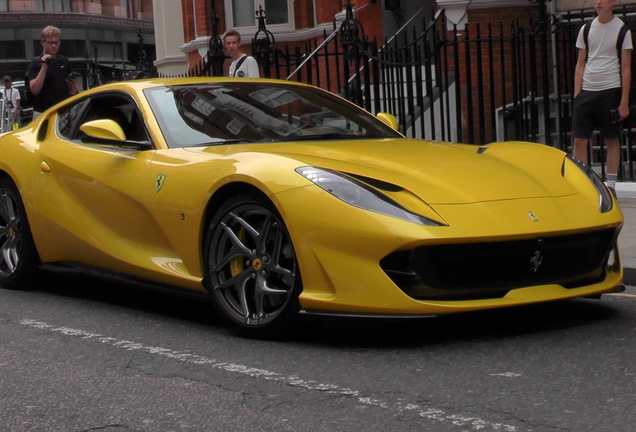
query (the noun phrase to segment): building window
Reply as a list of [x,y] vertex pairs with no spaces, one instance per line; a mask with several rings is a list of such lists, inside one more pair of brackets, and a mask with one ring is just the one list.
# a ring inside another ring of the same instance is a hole
[[256,30],[258,25],[256,18],[256,12],[261,6],[266,14],[266,24],[268,29],[274,32],[277,30],[288,30],[292,28],[292,22],[293,0],[225,0],[226,10],[229,14],[226,18],[229,24],[228,28],[232,28],[243,29],[248,32]]
[[123,60],[123,49],[121,44],[116,42],[97,42],[94,44],[94,48],[97,48],[98,58],[100,62],[106,64],[111,63],[121,63]]
[[8,12],[8,0],[0,0],[0,12]]
[[71,12],[70,1],[72,0],[40,0],[38,3],[38,11],[47,12]]
[[0,60],[24,59],[26,58],[25,47],[24,41],[2,41],[0,44]]
[[79,58],[86,57],[87,53],[86,46],[86,42],[83,40],[74,40],[66,39],[62,38],[62,43],[60,46],[60,53],[65,56],[71,58]]
[[[86,57],[86,42],[83,40],[74,40],[64,39],[62,36],[62,41],[60,45],[59,54],[60,54],[69,58],[79,58]],[[42,45],[40,40],[33,40],[33,47],[35,55],[37,56],[41,54],[43,50]]]

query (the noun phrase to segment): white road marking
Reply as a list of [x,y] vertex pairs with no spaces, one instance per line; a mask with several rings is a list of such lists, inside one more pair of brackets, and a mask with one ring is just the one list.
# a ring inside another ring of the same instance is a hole
[[56,327],[40,321],[29,319],[22,319],[20,323],[26,326],[47,331],[94,341],[114,347],[131,351],[139,351],[172,359],[199,365],[208,365],[216,369],[262,379],[280,382],[285,384],[310,390],[353,397],[360,404],[399,412],[408,411],[417,411],[419,417],[481,431],[487,428],[495,431],[514,432],[518,431],[515,426],[499,423],[494,423],[478,418],[446,413],[442,410],[429,407],[425,407],[409,402],[401,402],[393,403],[364,396],[358,391],[331,384],[321,383],[311,380],[304,380],[296,376],[285,377],[279,373],[229,362],[220,362],[214,359],[190,353],[177,351],[166,348],[146,345],[132,341],[115,338],[66,327]]
[[521,375],[521,374],[510,372],[504,372],[506,373],[502,373],[490,374],[490,376],[500,376],[504,377],[513,378],[520,377]]

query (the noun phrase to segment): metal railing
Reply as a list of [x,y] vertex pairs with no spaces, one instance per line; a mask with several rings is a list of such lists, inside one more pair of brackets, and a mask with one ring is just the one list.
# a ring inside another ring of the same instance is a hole
[[[259,31],[262,37],[253,41],[254,55],[261,66],[261,76],[305,82],[337,93],[372,112],[390,112],[398,117],[401,131],[409,137],[479,144],[502,140],[520,140],[541,143],[570,151],[572,143],[571,134],[572,91],[577,53],[575,42],[580,26],[595,15],[594,9],[575,11],[557,17],[541,13],[526,22],[516,19],[506,22],[469,23],[460,28],[454,26],[449,29],[443,9],[438,11],[430,22],[412,23],[393,37],[382,42],[367,40],[361,23],[356,20],[352,4],[347,2],[345,20],[340,23],[334,21],[332,30],[301,45],[277,47],[271,33],[266,30],[264,12],[259,19]],[[621,180],[634,180],[634,121],[630,118],[623,123]],[[596,135],[590,148],[592,164],[605,175],[603,138]],[[218,52],[189,72],[188,76],[215,75],[211,61],[223,61],[225,57]],[[636,5],[623,5],[615,14],[636,29]]]

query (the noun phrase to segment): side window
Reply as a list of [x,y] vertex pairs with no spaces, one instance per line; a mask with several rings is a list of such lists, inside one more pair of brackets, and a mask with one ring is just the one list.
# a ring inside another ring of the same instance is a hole
[[143,121],[136,108],[135,104],[128,98],[117,95],[110,95],[103,97],[97,97],[92,100],[85,117],[82,121],[82,123],[93,120],[102,119],[109,119],[115,121],[123,129],[127,141],[149,141]]
[[80,130],[80,125],[88,121],[100,119],[109,119],[118,123],[124,132],[128,141],[135,141],[144,142],[149,140],[144,123],[136,108],[135,104],[129,99],[123,96],[115,94],[100,96],[84,99],[73,105],[59,112],[57,124],[59,135],[67,140],[76,141],[81,140],[83,134]]
[[58,132],[60,136],[68,140],[76,139],[77,131],[79,127],[79,120],[89,102],[89,99],[84,99],[73,105],[58,112],[58,121],[57,119]]
[[37,140],[40,142],[44,141],[46,138],[49,125],[49,121],[50,120],[46,119],[41,124],[37,134]]

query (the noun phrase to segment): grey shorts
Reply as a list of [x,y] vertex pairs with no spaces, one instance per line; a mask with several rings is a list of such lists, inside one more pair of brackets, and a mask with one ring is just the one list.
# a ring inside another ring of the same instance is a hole
[[621,122],[612,123],[610,110],[618,108],[620,104],[622,93],[621,87],[607,90],[599,91],[588,91],[582,90],[578,96],[574,99],[573,107],[572,128],[572,134],[574,138],[589,139],[594,131],[598,129],[604,139],[612,139],[619,138],[621,129]]

